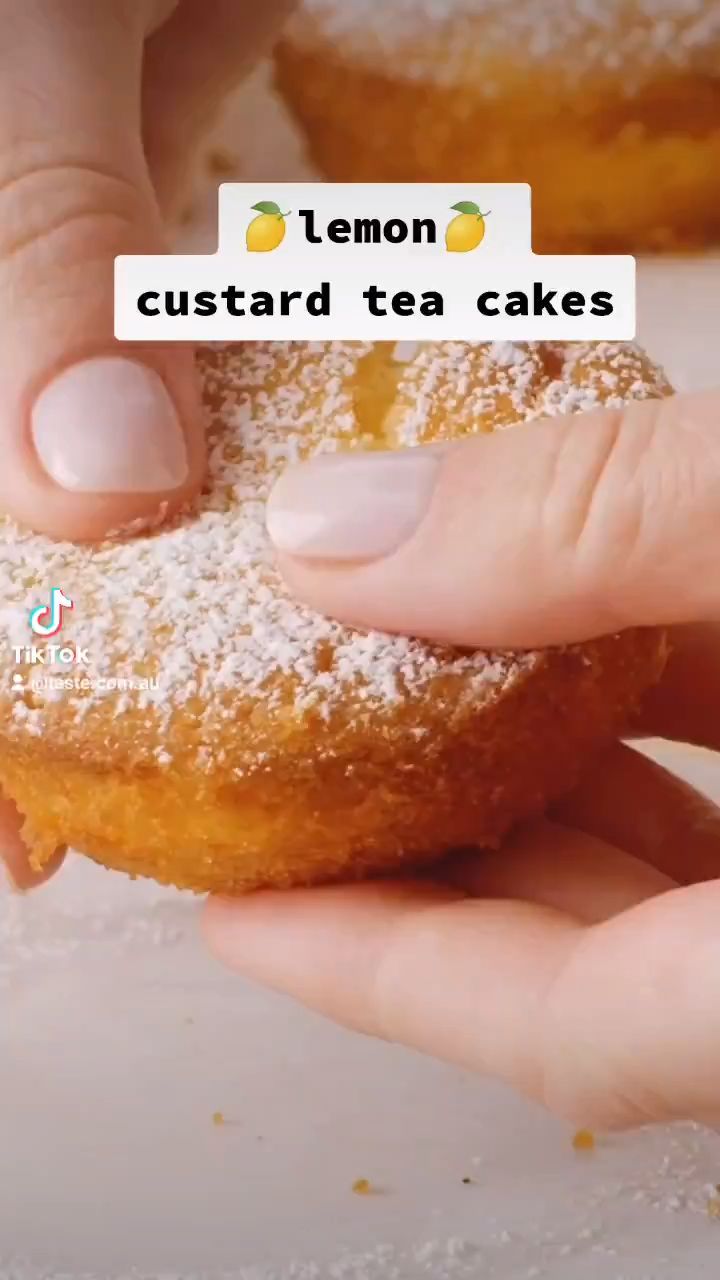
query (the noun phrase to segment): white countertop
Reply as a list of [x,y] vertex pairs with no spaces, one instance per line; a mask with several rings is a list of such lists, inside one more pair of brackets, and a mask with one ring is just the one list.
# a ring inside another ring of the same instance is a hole
[[[199,945],[194,900],[144,884],[132,884],[76,858],[47,890],[25,899],[0,894],[0,1277],[18,1279],[224,1276],[245,1280],[400,1280],[481,1277],[485,1280],[662,1280],[718,1277],[720,1226],[705,1215],[706,1185],[720,1181],[720,1139],[690,1126],[612,1138],[586,1158],[573,1154],[566,1127],[498,1087],[401,1050],[353,1036],[219,971]],[[709,386],[718,379],[720,263],[719,259],[640,264],[640,337],[680,387]],[[720,763],[699,751],[675,748],[670,761],[720,799]],[[301,177],[297,146],[291,143],[299,171],[273,170],[262,138],[247,163],[252,176]],[[365,1199],[351,1195],[351,1183],[368,1176],[383,1192]],[[235,117],[229,117],[225,136],[235,137]],[[215,1111],[225,1114],[224,1127],[211,1122]]]

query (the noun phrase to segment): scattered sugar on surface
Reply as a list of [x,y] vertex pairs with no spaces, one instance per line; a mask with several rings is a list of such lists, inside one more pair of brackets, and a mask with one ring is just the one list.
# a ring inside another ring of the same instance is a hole
[[[575,1280],[585,1260],[596,1259],[604,1280],[623,1280],[624,1243],[631,1237],[653,1241],[657,1216],[693,1223],[698,1233],[718,1229],[707,1216],[707,1201],[715,1192],[720,1156],[717,1136],[693,1124],[608,1140],[588,1169],[590,1174],[581,1188],[576,1185],[577,1162],[567,1153],[568,1198],[562,1223],[549,1222],[541,1190],[519,1220],[510,1203],[507,1217],[487,1215],[482,1199],[482,1187],[497,1176],[492,1154],[466,1155],[478,1179],[477,1230],[464,1220],[461,1230],[421,1239],[409,1246],[379,1242],[361,1251],[334,1250],[331,1259],[296,1259],[268,1265],[239,1264],[228,1271],[145,1270],[141,1263],[125,1270],[80,1271],[41,1263],[34,1257],[5,1257],[0,1246],[1,1280],[168,1280],[177,1274],[177,1280],[417,1280],[424,1276],[443,1280]],[[175,947],[190,939],[196,929],[195,912],[183,895],[167,893],[156,886],[139,886],[142,905],[119,907],[111,880],[83,863],[67,869],[79,872],[74,894],[53,903],[41,894],[19,897],[0,892],[0,988],[36,989],[44,973],[73,968],[81,962],[75,953],[83,949],[82,963],[121,973],[123,953],[131,950],[149,959],[153,949]],[[666,1269],[654,1250],[652,1280],[676,1276],[672,1261]],[[438,1196],[447,1211],[449,1194],[444,1172],[438,1172]],[[453,1180],[453,1192],[464,1207],[468,1191]],[[398,1196],[398,1220],[402,1223],[402,1185],[389,1193]]]
[[[290,39],[313,46],[317,41],[338,45],[344,55],[372,68],[385,67],[397,78],[429,80],[448,85],[472,78],[478,67],[478,43],[481,39],[482,65],[490,68],[503,56],[515,66],[520,61],[559,63],[567,79],[578,81],[591,70],[624,73],[624,89],[656,66],[677,67],[697,66],[711,74],[720,41],[720,5],[714,0],[576,0],[445,0],[329,0],[306,0],[290,29]],[[474,77],[475,91],[490,97],[497,89],[490,75],[480,81]]]
[[[637,1268],[627,1270],[626,1245],[645,1240],[647,1280],[673,1280],[678,1273],[676,1255],[666,1261],[655,1241],[658,1220],[668,1219],[670,1235],[682,1221],[694,1236],[718,1230],[707,1214],[707,1200],[715,1192],[720,1156],[717,1136],[695,1125],[608,1139],[588,1169],[587,1181],[577,1186],[577,1162],[567,1152],[567,1203],[562,1222],[548,1220],[542,1188],[520,1216],[511,1202],[506,1214],[488,1215],[482,1201],[482,1187],[497,1176],[493,1154],[459,1155],[459,1163],[471,1162],[478,1180],[475,1226],[466,1217],[454,1232],[425,1233],[412,1244],[375,1243],[361,1250],[344,1251],[339,1245],[323,1255],[252,1266],[244,1259],[230,1270],[145,1270],[141,1254],[135,1267],[84,1271],[41,1262],[36,1258],[0,1255],[1,1280],[204,1280],[450,1280],[571,1280],[586,1273],[609,1280],[642,1280]],[[12,957],[18,992],[36,987],[44,972],[80,964],[75,950],[94,951],[88,963],[121,968],[123,951],[131,949],[149,957],[152,949],[178,945],[195,930],[194,913],[181,895],[170,895],[154,886],[140,886],[144,906],[119,910],[108,878],[108,898],[98,899],[91,889],[95,874],[83,864],[75,869],[83,873],[73,900],[51,903],[42,894],[19,898],[0,892],[0,958]],[[456,1201],[467,1207],[467,1191],[455,1179],[449,1192],[444,1171],[436,1172],[438,1197],[446,1213]],[[389,1192],[398,1198],[398,1222],[403,1222],[401,1185]],[[98,871],[96,884],[105,886],[105,877]],[[566,1143],[559,1133],[557,1142],[565,1149]]]
[[[135,1267],[118,1272],[69,1272],[37,1265],[26,1258],[0,1259],[0,1277],[15,1280],[416,1280],[426,1276],[436,1280],[523,1280],[550,1280],[559,1275],[568,1280],[584,1271],[583,1260],[602,1259],[604,1280],[626,1280],[622,1242],[613,1243],[611,1226],[600,1218],[592,1225],[578,1226],[570,1236],[548,1229],[538,1221],[511,1232],[505,1228],[484,1229],[482,1244],[457,1234],[423,1241],[405,1248],[382,1242],[366,1250],[342,1253],[332,1261],[294,1260],[284,1265],[241,1265],[228,1271],[148,1271]],[[654,1252],[652,1273],[640,1274],[633,1268],[633,1280],[665,1280],[677,1275],[673,1261]],[[668,1130],[671,1152],[703,1138],[703,1131],[685,1125],[682,1137]],[[704,1215],[707,1188],[697,1186],[682,1207]],[[671,1154],[667,1159],[667,1175],[676,1176]],[[603,1189],[605,1200],[615,1189]]]
[[153,884],[135,887],[141,895],[139,904],[119,906],[110,881],[105,892],[105,873],[87,866],[83,860],[82,869],[88,889],[77,897],[49,907],[42,893],[22,895],[4,891],[0,884],[0,991],[12,987],[14,980],[24,975],[33,963],[56,965],[69,962],[92,943],[112,957],[141,948],[151,950],[178,946],[193,932],[194,918],[191,902],[179,893],[171,895]]
[[[463,673],[467,695],[480,703],[535,662],[537,656],[496,653],[459,654],[402,637],[353,631],[304,608],[290,597],[278,574],[265,526],[265,502],[273,481],[286,466],[307,455],[363,445],[355,398],[358,367],[371,353],[371,344],[277,344],[246,345],[241,356],[226,346],[206,350],[202,362],[209,415],[209,473],[204,492],[192,506],[163,528],[127,541],[109,540],[94,548],[55,542],[0,521],[0,626],[6,637],[7,691],[0,691],[0,717],[17,737],[40,735],[50,726],[53,703],[62,703],[66,718],[80,726],[101,702],[119,719],[132,709],[143,715],[135,733],[148,738],[155,763],[167,768],[173,760],[166,734],[175,712],[183,709],[202,723],[204,715],[230,714],[229,706],[255,700],[270,714],[288,709],[327,718],[333,706],[352,695],[358,704],[375,711],[422,693],[438,675]],[[569,347],[554,373],[545,368],[540,344],[419,344],[403,363],[391,362],[399,379],[393,411],[397,442],[409,445],[443,437],[451,420],[455,430],[491,429],[545,413],[559,413],[591,407],[620,388],[619,400],[658,393],[658,386],[635,348],[612,344]],[[49,690],[28,697],[10,692],[10,674],[17,674],[9,647],[28,643],[28,610],[48,598],[50,585],[58,585],[77,602],[63,629],[62,644],[76,643],[90,652],[82,673],[96,681],[93,691]],[[197,763],[211,768],[216,733],[196,734]],[[145,682],[131,691],[98,686],[115,679]],[[602,387],[592,369],[593,351],[600,351]],[[149,687],[152,675],[160,678],[160,688]],[[266,743],[257,738],[258,760]],[[628,392],[628,368],[635,372]]]

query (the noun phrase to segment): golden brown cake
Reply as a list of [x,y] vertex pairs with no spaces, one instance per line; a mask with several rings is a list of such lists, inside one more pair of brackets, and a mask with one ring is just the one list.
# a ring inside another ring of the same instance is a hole
[[432,0],[305,0],[277,50],[277,84],[307,133],[313,158],[327,178],[354,181],[531,182],[536,251],[648,251],[692,248],[720,241],[720,0]]
[[[662,633],[646,629],[545,653],[473,653],[432,647],[418,640],[354,631],[317,615],[291,599],[279,576],[265,529],[264,506],[272,481],[289,462],[321,450],[419,444],[520,423],[526,419],[667,393],[666,381],[637,348],[615,344],[559,346],[502,344],[255,344],[204,349],[199,356],[209,414],[209,472],[205,490],[190,508],[156,533],[90,547],[55,543],[0,520],[0,595],[5,646],[0,653],[0,783],[26,816],[26,837],[38,865],[60,844],[71,844],[111,867],[197,890],[229,891],[351,877],[430,860],[455,845],[496,843],[513,822],[535,812],[572,785],[591,753],[610,738],[664,663]],[[74,602],[60,634],[47,644],[30,635],[29,613],[46,602],[53,586]],[[29,664],[24,645],[77,647],[78,665]]]

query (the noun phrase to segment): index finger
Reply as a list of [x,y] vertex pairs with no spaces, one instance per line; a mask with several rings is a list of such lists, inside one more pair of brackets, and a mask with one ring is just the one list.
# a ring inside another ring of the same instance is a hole
[[221,960],[351,1027],[500,1078],[576,1122],[610,1128],[676,1118],[715,1119],[720,1109],[720,977],[717,922],[720,911],[720,883],[714,882],[655,896],[614,918],[588,927],[569,915],[544,906],[512,901],[474,900],[430,884],[373,885],[256,895],[245,900],[210,902],[206,916],[206,933]]
[[313,459],[287,471],[277,483],[268,504],[268,527],[291,590],[313,607],[351,623],[472,647],[521,649],[576,642],[632,626],[675,625],[720,618],[720,577],[716,567],[720,538],[720,392],[630,402],[623,408],[538,420],[434,448],[421,446],[396,452],[340,453]]
[[37,871],[32,867],[28,850],[23,841],[21,831],[22,819],[14,804],[0,795],[0,864],[4,864],[11,886],[18,891],[24,891],[42,884],[54,874],[61,864],[64,858],[65,851],[61,849],[43,867],[41,871]]

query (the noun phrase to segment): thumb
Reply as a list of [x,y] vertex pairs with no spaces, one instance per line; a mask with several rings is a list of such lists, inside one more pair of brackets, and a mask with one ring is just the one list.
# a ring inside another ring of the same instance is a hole
[[314,607],[354,623],[466,646],[523,647],[578,641],[633,625],[673,624],[720,617],[720,392],[640,402],[575,418],[547,419],[448,445],[392,453],[330,454],[285,473],[271,495],[267,522],[291,588]]
[[149,5],[25,0],[22,5],[0,3],[4,34],[0,50],[0,451],[0,507],[21,522],[52,535],[83,539],[152,520],[182,502],[199,482],[203,466],[203,442],[191,348],[118,345],[113,338],[113,273],[116,254],[164,252],[161,222],[142,150],[140,107],[143,46]]

